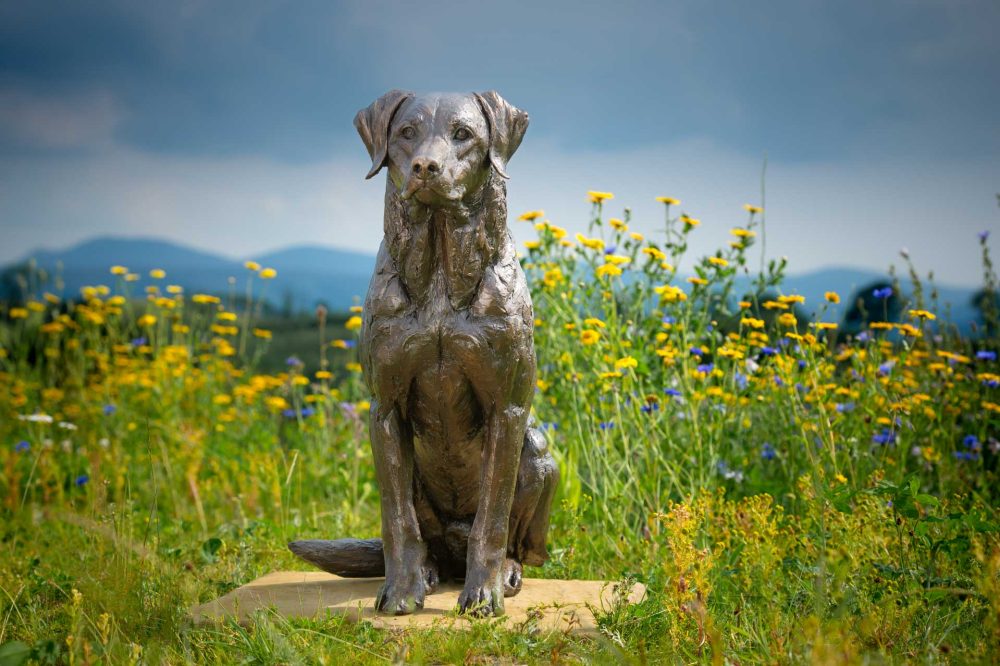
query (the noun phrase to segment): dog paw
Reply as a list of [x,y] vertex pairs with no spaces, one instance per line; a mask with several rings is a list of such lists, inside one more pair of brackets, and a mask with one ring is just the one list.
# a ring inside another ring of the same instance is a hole
[[521,591],[523,579],[522,578],[523,573],[521,564],[516,560],[508,558],[505,562],[503,573],[503,577],[504,597],[510,597],[514,596]]
[[478,617],[499,616],[504,615],[504,598],[505,586],[498,575],[482,583],[477,583],[468,579],[458,601],[460,612]]
[[407,574],[399,574],[388,576],[380,589],[376,599],[376,611],[380,613],[395,615],[411,614],[424,606],[425,597],[429,592],[430,582],[426,570],[420,568],[415,572]]

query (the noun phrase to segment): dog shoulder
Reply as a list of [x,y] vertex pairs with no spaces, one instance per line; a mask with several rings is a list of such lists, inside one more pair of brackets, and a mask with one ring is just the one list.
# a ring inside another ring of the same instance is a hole
[[374,316],[380,316],[396,314],[406,309],[410,304],[410,299],[384,242],[376,258],[376,266],[369,285],[365,309],[368,314]]
[[476,297],[471,308],[474,314],[485,316],[519,316],[530,324],[532,320],[530,295],[525,278],[514,252],[505,252],[497,263],[491,266],[485,271]]

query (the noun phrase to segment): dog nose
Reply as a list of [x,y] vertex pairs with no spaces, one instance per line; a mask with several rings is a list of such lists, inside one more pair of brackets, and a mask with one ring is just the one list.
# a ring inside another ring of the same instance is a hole
[[440,165],[437,161],[430,158],[425,158],[419,157],[412,160],[412,169],[413,175],[421,179],[425,179],[432,178],[440,172]]

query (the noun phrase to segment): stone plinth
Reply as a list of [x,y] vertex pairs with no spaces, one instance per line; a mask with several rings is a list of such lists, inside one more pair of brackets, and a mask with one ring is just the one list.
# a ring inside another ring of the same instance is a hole
[[[251,582],[211,602],[197,606],[190,611],[195,622],[202,623],[225,617],[234,617],[244,622],[257,610],[274,607],[284,617],[321,618],[329,614],[343,615],[354,621],[367,620],[379,627],[468,628],[474,620],[454,613],[461,589],[461,584],[444,584],[426,599],[424,608],[411,615],[387,616],[374,613],[374,600],[383,578],[349,579],[322,572],[273,572]],[[544,631],[595,632],[596,624],[592,609],[610,608],[614,594],[614,584],[601,581],[525,579],[520,594],[505,600],[505,616],[486,621],[499,622],[512,629],[534,627]],[[639,601],[646,592],[642,584],[635,584],[628,597],[630,604]]]

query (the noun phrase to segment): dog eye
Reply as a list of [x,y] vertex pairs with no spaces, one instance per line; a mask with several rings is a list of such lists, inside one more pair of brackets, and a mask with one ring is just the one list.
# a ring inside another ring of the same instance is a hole
[[407,126],[402,129],[400,133],[403,138],[410,140],[414,138],[416,133],[414,128],[411,126]]
[[466,141],[472,137],[472,133],[468,129],[463,127],[464,128],[459,128],[453,133],[453,138],[458,141]]

